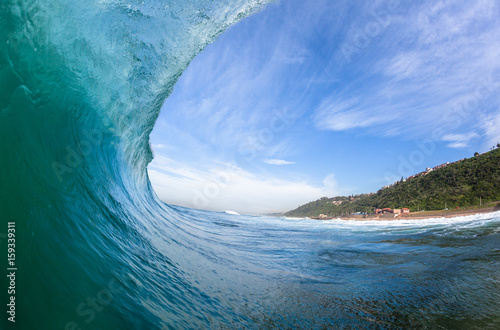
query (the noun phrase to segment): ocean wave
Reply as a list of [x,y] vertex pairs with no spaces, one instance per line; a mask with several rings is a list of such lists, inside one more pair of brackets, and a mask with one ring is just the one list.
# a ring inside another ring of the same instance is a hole
[[[146,168],[152,157],[148,139],[162,104],[193,57],[232,24],[262,7],[266,1],[152,1],[98,0],[87,2],[64,0],[9,0],[0,2],[0,191],[2,228],[9,222],[16,222],[17,253],[16,326],[20,329],[54,329],[281,328],[420,327],[458,327],[463,318],[474,319],[473,326],[491,326],[497,316],[498,281],[491,275],[498,271],[498,214],[449,219],[373,222],[318,221],[250,216],[187,209],[163,204],[156,196],[148,180]],[[0,235],[1,251],[6,251],[6,240]],[[1,318],[3,329],[11,325],[5,318]],[[8,287],[5,275],[0,281],[2,288]]]

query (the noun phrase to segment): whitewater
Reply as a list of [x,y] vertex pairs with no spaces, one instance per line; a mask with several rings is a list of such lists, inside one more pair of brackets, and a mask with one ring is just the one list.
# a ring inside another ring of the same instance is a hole
[[8,222],[16,223],[16,323],[10,322],[4,306],[0,327],[4,329],[186,329],[213,328],[498,328],[500,323],[500,231],[500,213],[449,219],[379,222],[322,221],[238,215],[233,212],[211,212],[166,205],[157,198],[148,179],[147,166],[153,158],[148,139],[162,105],[190,61],[230,25],[263,8],[267,1],[249,0],[190,1],[60,0],[3,0],[0,5],[0,248],[2,256],[1,297],[2,307],[9,303],[7,268]]

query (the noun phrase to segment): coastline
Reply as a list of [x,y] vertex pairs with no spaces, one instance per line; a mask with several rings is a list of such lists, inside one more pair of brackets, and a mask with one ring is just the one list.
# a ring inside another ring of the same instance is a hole
[[441,211],[434,211],[414,212],[407,214],[402,214],[395,216],[390,217],[388,216],[357,216],[341,217],[325,218],[327,219],[312,218],[310,219],[323,220],[327,220],[338,219],[348,221],[389,221],[410,220],[414,220],[434,218],[451,218],[474,215],[491,213],[500,212],[500,207],[489,207],[487,208],[470,210],[448,211],[443,210]]

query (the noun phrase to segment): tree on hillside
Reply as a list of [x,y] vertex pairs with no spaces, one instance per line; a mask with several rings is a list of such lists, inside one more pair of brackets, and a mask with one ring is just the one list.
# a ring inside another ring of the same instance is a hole
[[[397,208],[408,207],[412,211],[423,210],[442,210],[445,202],[447,208],[452,209],[459,207],[470,207],[476,205],[500,201],[500,148],[482,154],[476,153],[476,157],[462,160],[431,172],[424,176],[420,176],[380,190],[374,194],[340,196],[330,199],[320,200],[308,203],[286,214],[287,216],[316,217],[320,214],[326,214],[330,216],[339,216],[343,214],[351,214],[356,211],[367,212],[373,212],[373,208]],[[332,200],[340,202],[333,204]]]
[[475,157],[479,156],[479,154],[480,153],[476,152],[474,154]]
[[496,147],[497,145],[497,148],[500,148],[500,143],[497,143]]

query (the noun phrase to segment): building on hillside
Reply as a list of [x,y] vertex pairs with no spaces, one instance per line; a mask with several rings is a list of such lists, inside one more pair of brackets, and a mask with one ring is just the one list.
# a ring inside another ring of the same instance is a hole
[[409,209],[408,208],[396,209],[386,208],[380,209],[376,208],[373,212],[377,215],[384,214],[395,214],[395,215],[403,213],[409,213]]
[[448,163],[445,163],[438,165],[433,168],[435,170],[443,168],[449,165],[450,163],[451,162],[446,162]]

